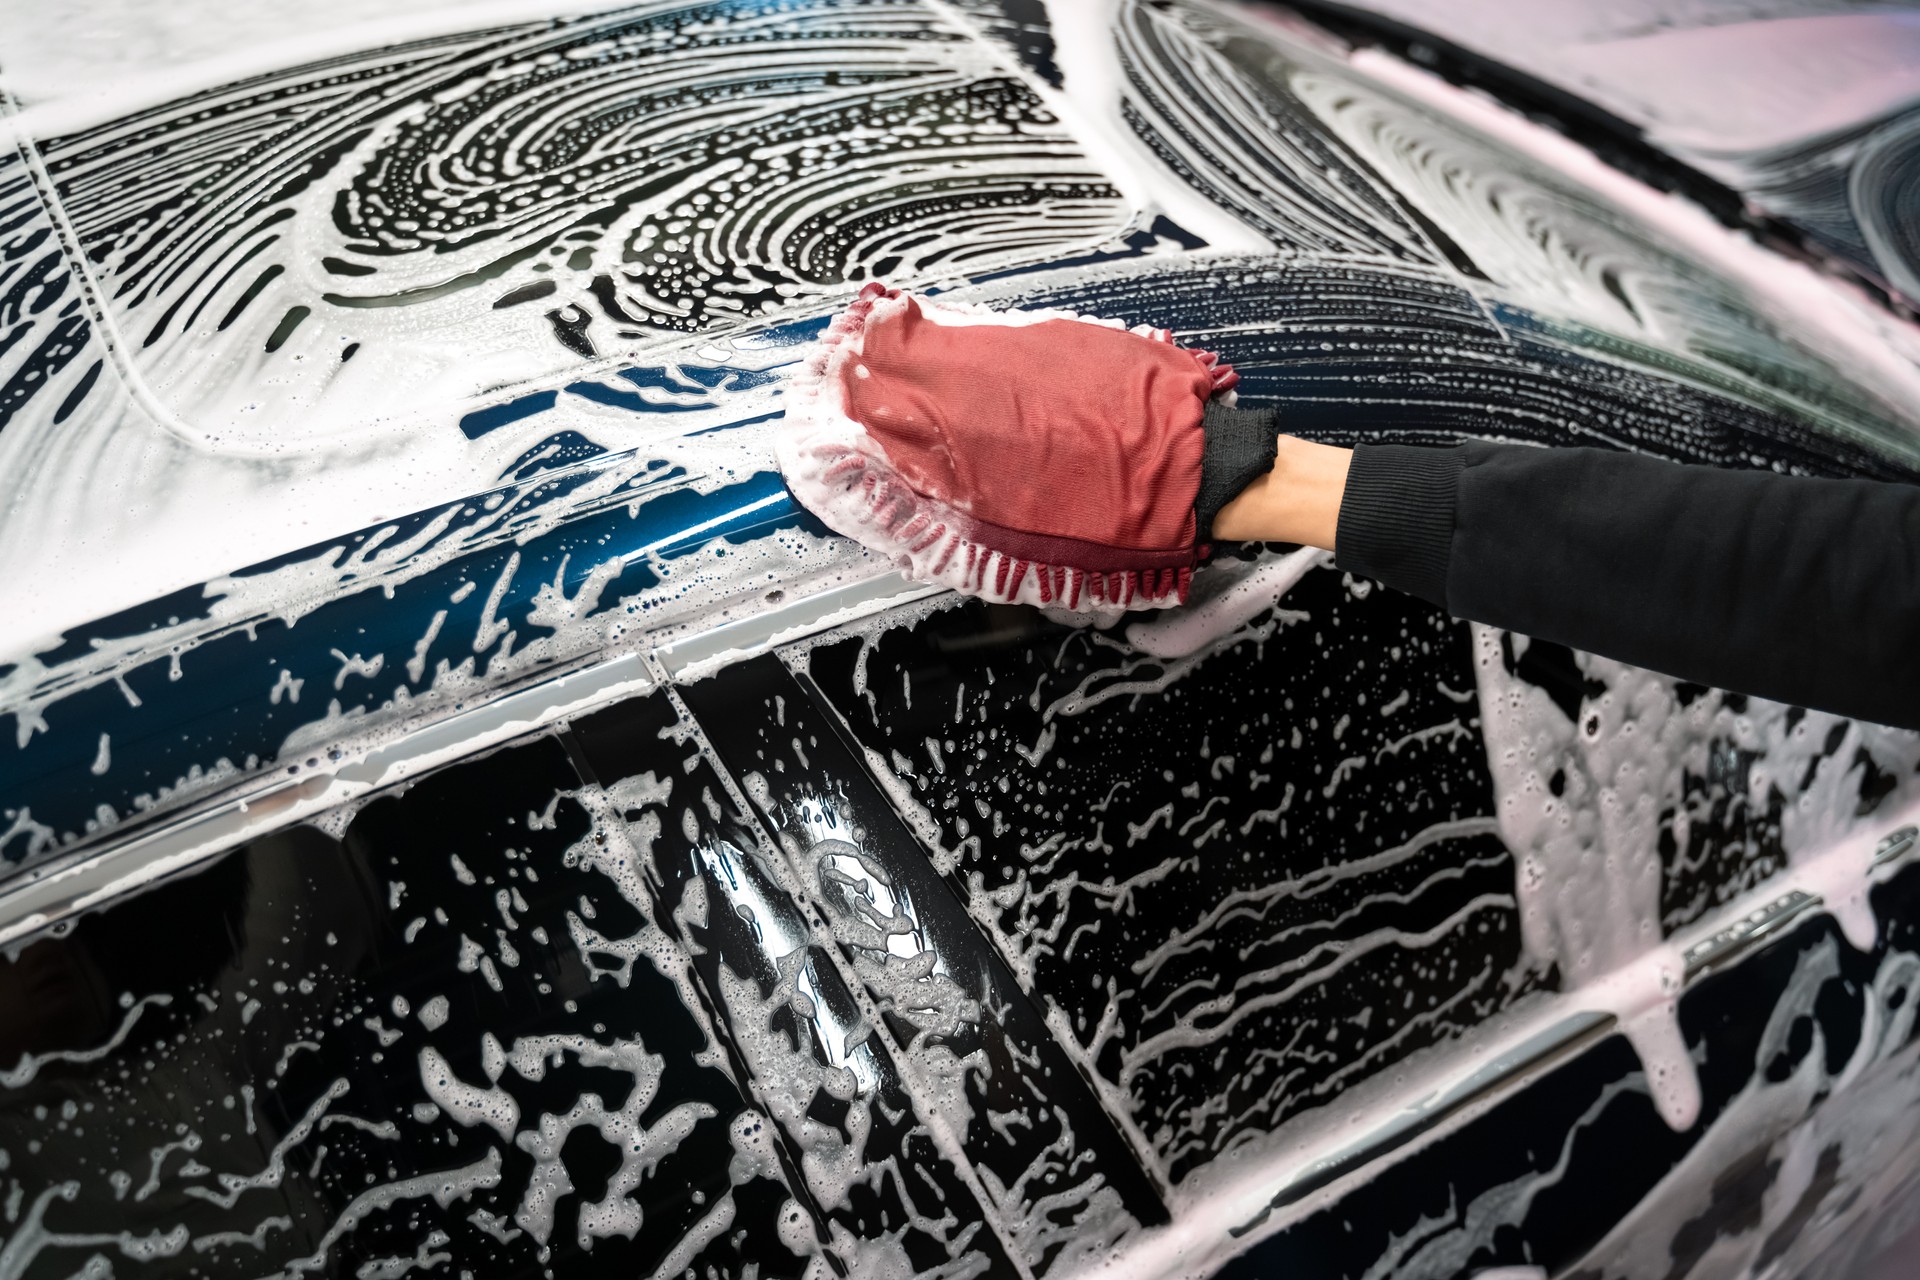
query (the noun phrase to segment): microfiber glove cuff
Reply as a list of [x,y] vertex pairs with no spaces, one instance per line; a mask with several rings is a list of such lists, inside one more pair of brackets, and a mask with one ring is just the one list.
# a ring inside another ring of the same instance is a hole
[[1213,399],[1206,404],[1201,423],[1204,435],[1200,485],[1194,502],[1197,541],[1206,542],[1212,539],[1212,523],[1222,508],[1273,467],[1277,450],[1277,413],[1270,409],[1246,410],[1228,407]]
[[1396,445],[1359,445],[1352,453],[1336,531],[1336,563],[1344,570],[1376,580],[1445,608],[1447,604],[1447,583],[1459,485],[1465,462],[1464,446],[1438,448]]

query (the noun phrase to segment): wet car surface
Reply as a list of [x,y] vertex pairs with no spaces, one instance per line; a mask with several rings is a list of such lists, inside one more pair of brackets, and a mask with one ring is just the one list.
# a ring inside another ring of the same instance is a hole
[[[0,784],[2,1275],[1465,1275],[1504,1265],[1565,1277],[1846,1275],[1915,1210],[1915,735],[1701,688],[1459,621],[1286,546],[1225,550],[1186,610],[1092,629],[918,589],[796,507],[771,463],[783,372],[857,280],[876,277],[1168,326],[1224,354],[1291,431],[1330,441],[1486,436],[1830,475],[1914,476],[1916,344],[1897,318],[1500,108],[1280,10],[907,3],[651,6],[418,36],[88,119],[26,107],[6,171],[6,567],[39,609],[12,625],[0,696],[17,732]],[[54,581],[91,546],[125,556],[84,580]],[[91,524],[57,509],[74,492],[119,495]]]
[[1444,43],[1452,75],[1499,79],[1510,93],[1547,100],[1574,119],[1605,119],[1617,145],[1679,161],[1666,175],[1764,237],[1769,223],[1786,224],[1828,267],[1887,293],[1892,305],[1910,310],[1920,302],[1920,248],[1909,217],[1920,146],[1913,68],[1920,54],[1911,5],[1854,0],[1807,4],[1792,0],[1695,0],[1539,6],[1524,14],[1473,4],[1365,0],[1314,7],[1329,22],[1352,22],[1411,56],[1439,62],[1430,46]]

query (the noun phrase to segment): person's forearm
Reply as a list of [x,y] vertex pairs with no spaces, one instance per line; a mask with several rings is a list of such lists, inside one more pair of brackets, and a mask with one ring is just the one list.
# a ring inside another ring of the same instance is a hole
[[1869,480],[1835,480],[1680,464],[1598,449],[1540,449],[1473,441],[1462,447],[1446,579],[1446,607],[1453,613],[1700,683],[1887,724],[1920,726],[1920,486]]
[[1334,550],[1342,567],[1421,596],[1457,615],[1710,685],[1895,725],[1920,725],[1920,487],[1865,480],[1836,481],[1685,465],[1592,449],[1547,450],[1474,441],[1445,450],[1373,445],[1349,451],[1283,438],[1274,471],[1219,513],[1216,536],[1296,542]]

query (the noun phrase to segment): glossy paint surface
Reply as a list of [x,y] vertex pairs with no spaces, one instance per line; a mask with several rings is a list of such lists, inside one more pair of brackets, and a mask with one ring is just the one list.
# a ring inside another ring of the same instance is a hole
[[1551,0],[1516,11],[1466,0],[1360,0],[1341,9],[1382,18],[1458,46],[1609,115],[1657,147],[1730,187],[1754,209],[1808,234],[1823,253],[1901,296],[1909,307],[1920,303],[1920,246],[1913,237],[1912,198],[1920,114],[1920,7],[1874,0],[1656,0],[1652,3]]
[[[1196,661],[1141,659],[1100,635],[977,604],[748,661],[673,692],[644,694],[311,826],[264,838],[20,950],[0,974],[11,1004],[6,1147],[23,1214],[8,1240],[10,1274],[378,1274],[406,1263],[480,1274],[629,1274],[683,1261],[699,1274],[1073,1274],[1180,1240],[1194,1264],[1254,1247],[1233,1275],[1308,1264],[1335,1274],[1466,1275],[1499,1262],[1596,1260],[1596,1274],[1740,1274],[1691,1268],[1710,1255],[1749,1263],[1834,1256],[1854,1203],[1895,1204],[1912,1171],[1895,1117],[1911,1097],[1912,871],[1872,889],[1877,941],[1860,951],[1823,915],[1689,988],[1677,1011],[1705,1104],[1684,1132],[1667,1124],[1633,1042],[1600,1026],[1517,1091],[1408,1157],[1328,1180],[1299,1158],[1457,1072],[1518,1027],[1553,1022],[1580,1007],[1576,982],[1528,958],[1514,856],[1500,840],[1467,628],[1324,569]],[[1340,681],[1342,716],[1256,737],[1256,705],[1299,706],[1327,680]],[[1521,656],[1515,686],[1555,697],[1554,658]],[[1207,1209],[1245,1201],[1248,1180],[1269,1188],[1209,1244]],[[1700,843],[1725,847],[1739,828],[1696,805]],[[1383,633],[1401,639],[1391,666],[1346,649]]]
[[0,1276],[347,1275],[997,1276],[1279,1274],[1463,1278],[1499,1265],[1585,1279],[1840,1275],[1915,1214],[1912,844],[1882,839],[1912,820],[1920,737],[1699,688],[1457,621],[1284,547],[1223,554],[1182,613],[1092,629],[912,590],[795,506],[772,462],[787,369],[864,278],[1159,325],[1234,362],[1242,396],[1319,440],[1502,438],[1824,475],[1915,476],[1920,341],[1898,318],[1494,105],[1281,12],[1197,6],[798,1],[397,15],[360,27],[345,10],[241,70],[215,36],[184,31],[142,78],[86,95],[19,81],[0,193],[0,584],[26,606],[0,626],[0,1008]]
[[[847,282],[875,274],[956,285],[981,302],[1056,306],[1172,328],[1241,367],[1249,401],[1285,401],[1293,429],[1325,438],[1449,438],[1459,432],[1636,447],[1725,463],[1900,476],[1912,465],[1912,333],[1716,227],[1476,103],[1261,21],[1124,4],[1088,32],[1069,6],[1050,45],[944,7],[646,9],[456,35],[275,74],[39,139],[15,168],[13,418],[0,438],[12,481],[0,573],[33,607],[9,616],[2,690],[19,753],[3,855],[18,862],[273,767],[304,765],[309,743],[384,731],[659,629],[741,617],[769,590],[803,593],[871,575],[880,567],[797,513],[781,490],[766,437],[780,413],[780,372]],[[778,220],[832,200],[838,226],[879,201],[873,238],[837,249]],[[809,132],[767,143],[751,177],[719,142],[745,114]],[[650,164],[726,186],[724,219]],[[688,151],[642,150],[624,129],[684,130]],[[78,123],[54,103],[17,116],[18,132]],[[769,64],[737,81],[725,49]],[[166,161],[195,138],[194,166]]]

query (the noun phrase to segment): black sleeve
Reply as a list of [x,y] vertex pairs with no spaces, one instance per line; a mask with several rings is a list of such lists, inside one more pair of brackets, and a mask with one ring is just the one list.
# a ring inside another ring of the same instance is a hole
[[1712,686],[1896,726],[1920,729],[1920,486],[1724,470],[1593,449],[1545,449],[1471,441],[1449,448],[1362,445],[1354,453],[1335,538],[1338,565],[1422,597],[1453,614]]

